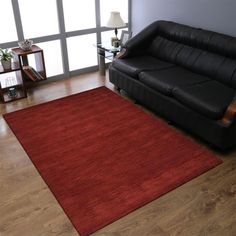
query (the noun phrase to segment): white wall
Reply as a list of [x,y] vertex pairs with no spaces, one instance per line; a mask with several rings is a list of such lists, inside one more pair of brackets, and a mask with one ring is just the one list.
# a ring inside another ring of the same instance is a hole
[[156,20],[169,20],[205,29],[216,31],[222,33],[231,35],[236,37],[236,0],[132,0],[132,30],[134,35],[141,30],[146,26],[152,22]]

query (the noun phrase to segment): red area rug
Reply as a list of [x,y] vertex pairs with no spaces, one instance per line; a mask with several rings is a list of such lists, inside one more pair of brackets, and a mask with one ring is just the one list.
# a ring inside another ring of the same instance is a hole
[[131,103],[103,87],[82,93],[7,114],[4,117],[43,178],[80,234],[87,235],[101,228],[188,181],[221,163],[221,160],[208,151],[184,136],[155,117],[144,112]]

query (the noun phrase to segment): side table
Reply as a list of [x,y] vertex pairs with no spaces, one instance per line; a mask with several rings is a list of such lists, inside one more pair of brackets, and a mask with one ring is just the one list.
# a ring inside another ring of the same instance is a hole
[[105,63],[105,59],[112,61],[117,54],[118,53],[122,50],[121,49],[120,47],[114,47],[110,45],[110,41],[108,44],[108,42],[106,43],[100,43],[96,45],[97,49],[98,61],[99,71],[100,75],[105,75],[106,67]]

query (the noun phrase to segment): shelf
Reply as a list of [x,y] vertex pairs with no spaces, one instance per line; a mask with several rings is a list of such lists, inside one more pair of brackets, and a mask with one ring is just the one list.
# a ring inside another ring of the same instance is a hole
[[[22,74],[21,68],[19,69],[17,68],[18,64],[19,63],[15,63],[16,67],[8,71],[8,75],[7,73],[1,75],[0,82],[0,98],[4,103],[16,100],[27,97],[27,94],[25,88],[23,79]],[[10,97],[9,94],[9,89],[11,88],[15,88],[17,93],[17,96],[15,97]]]
[[104,42],[102,43],[96,44],[95,46],[100,49],[113,53],[114,52],[120,52],[121,48],[119,45],[119,47],[115,47],[111,45],[111,42]]
[[11,64],[11,68],[7,70],[2,67],[2,65],[0,65],[0,74],[8,73],[11,72],[16,71],[21,69],[20,66],[21,65],[17,62],[12,62]]
[[[11,49],[12,50],[14,62],[12,64],[12,68],[8,70],[4,70],[0,65],[0,99],[4,102],[8,102],[16,100],[27,97],[27,94],[25,82],[28,81],[38,82],[47,79],[44,59],[44,54],[42,49],[35,45],[33,45],[31,50],[25,51],[19,48],[20,47]],[[13,87],[17,90],[17,97],[9,97],[9,88]],[[29,64],[29,60],[32,54],[35,60],[35,68],[32,68]],[[10,74],[14,71],[15,75]],[[9,73],[9,75],[6,74]]]
[[43,50],[37,46],[36,45],[32,45],[31,49],[27,51],[25,51],[20,48],[13,48],[12,51],[14,54],[22,56],[26,56],[33,53],[42,52]]
[[[29,80],[35,82],[41,81],[47,79],[46,74],[46,73],[43,50],[37,46],[33,44],[31,50],[25,51],[19,48],[13,48],[12,50],[14,57],[14,61],[16,61],[20,63],[24,79],[27,80]],[[34,55],[35,62],[35,66],[34,68],[30,66],[29,61],[29,54]]]
[[4,101],[5,103],[18,100],[24,98],[28,96],[26,94],[23,87],[22,89],[22,86],[18,86],[16,87],[17,91],[17,96],[15,97],[11,97],[8,95],[8,91],[9,90],[5,89],[1,92],[3,92],[2,96],[3,94]]
[[2,88],[2,90],[5,94],[7,92],[9,88],[13,88],[13,87],[17,89],[20,88],[22,88],[22,84],[18,84],[14,85],[7,87]]

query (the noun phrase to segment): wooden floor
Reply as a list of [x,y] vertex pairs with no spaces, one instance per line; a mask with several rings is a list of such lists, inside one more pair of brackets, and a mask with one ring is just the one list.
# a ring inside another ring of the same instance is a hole
[[[213,150],[218,155],[223,159],[224,163],[182,186],[139,209],[93,234],[97,236],[172,236],[176,235],[185,236],[236,236],[236,150],[226,154],[219,153]],[[46,185],[10,129],[8,127],[1,115],[0,117],[0,236],[76,236],[78,234]],[[104,85],[112,89],[114,87],[108,82],[107,78],[99,76],[97,72],[88,74],[65,80],[37,86],[29,90],[29,97],[21,100],[6,104],[0,104],[0,114],[10,112],[72,94],[87,90]]]

